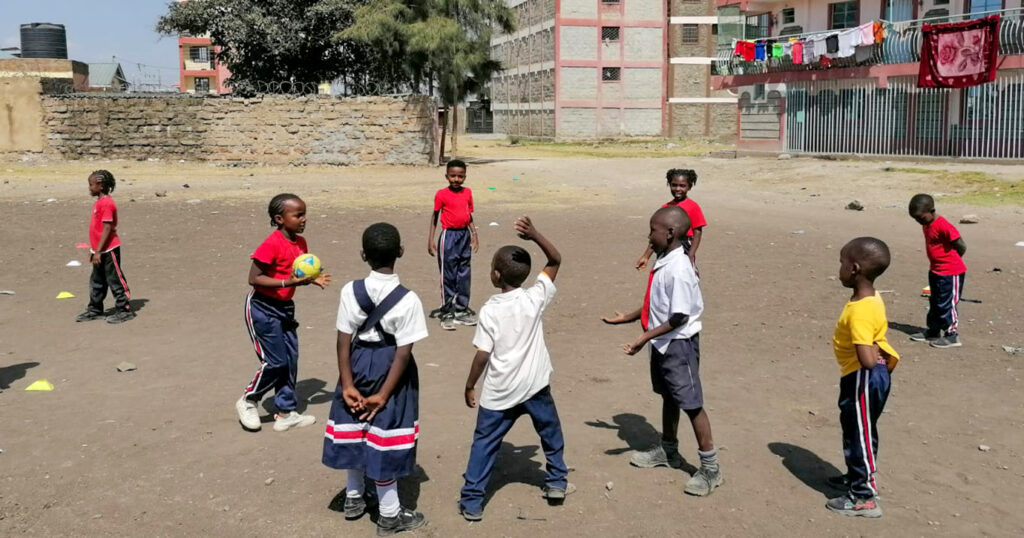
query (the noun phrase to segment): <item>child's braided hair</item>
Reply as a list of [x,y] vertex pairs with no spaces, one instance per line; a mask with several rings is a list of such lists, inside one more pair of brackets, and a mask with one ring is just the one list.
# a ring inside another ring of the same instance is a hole
[[672,179],[676,177],[682,177],[688,181],[691,187],[695,186],[697,179],[697,175],[694,169],[682,169],[674,168],[668,170],[666,174],[666,182],[671,183]]
[[116,181],[112,173],[106,170],[101,169],[95,171],[90,174],[90,177],[95,176],[99,179],[102,191],[104,194],[108,194],[114,191],[116,185]]
[[268,206],[268,213],[270,217],[270,223],[272,227],[278,227],[275,217],[284,213],[286,202],[290,200],[301,200],[301,198],[294,194],[288,193],[281,193],[272,198]]

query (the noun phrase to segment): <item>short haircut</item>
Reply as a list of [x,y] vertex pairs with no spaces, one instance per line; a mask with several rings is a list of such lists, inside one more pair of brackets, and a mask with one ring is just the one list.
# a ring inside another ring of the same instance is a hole
[[847,243],[845,247],[850,260],[859,264],[861,272],[867,279],[873,282],[876,278],[885,272],[891,261],[890,251],[886,243],[874,237],[858,237]]
[[98,177],[101,187],[102,192],[108,194],[114,191],[117,182],[111,172],[102,169],[94,171],[90,175],[90,177],[94,176]]
[[668,170],[666,173],[666,182],[671,183],[672,179],[676,177],[681,177],[687,180],[691,186],[691,187],[695,185],[697,181],[697,175],[695,170],[674,168]]
[[918,214],[935,211],[935,206],[933,196],[922,193],[912,197],[909,204],[909,212],[912,214]]
[[290,200],[297,200],[301,201],[301,198],[294,194],[288,193],[282,193],[273,197],[268,205],[268,213],[270,217],[270,225],[276,228],[278,225],[275,220],[275,216],[282,215],[285,209],[285,204]]
[[681,240],[685,238],[691,226],[691,221],[685,210],[675,205],[671,205],[657,210],[652,217],[652,220],[658,221],[674,230],[673,235],[675,239]]
[[393,266],[401,251],[401,241],[400,234],[397,228],[389,223],[382,222],[373,224],[364,231],[362,237],[362,249],[367,261],[373,269]]
[[463,160],[457,159],[453,159],[448,161],[446,165],[446,171],[454,168],[458,168],[467,169],[467,165]]
[[494,269],[500,274],[502,283],[514,287],[519,287],[528,278],[531,268],[531,258],[529,253],[524,249],[518,246],[512,245],[507,245],[498,249],[493,258]]

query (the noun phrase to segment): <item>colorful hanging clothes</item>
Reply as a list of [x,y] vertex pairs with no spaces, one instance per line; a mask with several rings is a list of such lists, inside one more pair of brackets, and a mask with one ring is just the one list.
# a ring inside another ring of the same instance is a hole
[[765,42],[760,41],[755,43],[755,59],[760,61],[766,60]]
[[748,41],[737,41],[734,51],[734,54],[741,57],[746,62],[752,62],[755,58],[755,43]]
[[792,44],[791,51],[792,60],[794,64],[803,64],[803,53],[804,43],[799,41]]
[[875,22],[869,22],[856,27],[859,33],[856,46],[870,45],[875,43],[874,35],[873,31]]
[[779,43],[772,44],[772,57],[778,59],[783,58],[784,49],[783,45]]
[[928,24],[922,25],[922,42],[918,87],[938,87],[963,88],[994,81],[996,77],[1000,15],[997,14],[980,19],[964,22],[932,25]]
[[873,24],[873,36],[875,44],[881,44],[884,39],[885,35],[885,29],[883,25],[880,21],[875,21]]
[[860,34],[858,30],[855,29],[842,32],[838,35],[838,50],[836,54],[837,57],[842,58],[853,56],[855,52],[855,48],[859,42]]
[[831,34],[825,38],[826,50],[825,52],[828,54],[833,54],[838,53],[839,49],[839,34]]

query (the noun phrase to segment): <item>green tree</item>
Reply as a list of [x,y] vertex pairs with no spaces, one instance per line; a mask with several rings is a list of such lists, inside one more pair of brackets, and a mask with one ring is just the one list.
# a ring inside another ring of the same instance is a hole
[[[413,86],[418,87],[425,83],[431,90],[436,89],[442,102],[452,111],[464,97],[481,91],[494,73],[502,68],[501,63],[490,58],[490,39],[494,31],[511,32],[515,30],[514,13],[502,0],[373,0],[355,11],[353,25],[336,35],[339,40],[364,43],[385,54],[392,62],[400,64]],[[453,114],[453,153],[456,149],[457,115]],[[444,131],[442,137],[441,158],[444,153]]]
[[273,83],[287,92],[289,84],[309,86],[332,80],[348,72],[358,72],[384,65],[376,54],[363,44],[335,38],[336,33],[352,24],[354,11],[365,4],[367,0],[195,0],[183,3],[171,2],[167,13],[158,20],[155,30],[164,35],[187,33],[194,35],[209,35],[213,44],[221,48],[217,60],[225,63],[231,72],[230,84],[237,90]]

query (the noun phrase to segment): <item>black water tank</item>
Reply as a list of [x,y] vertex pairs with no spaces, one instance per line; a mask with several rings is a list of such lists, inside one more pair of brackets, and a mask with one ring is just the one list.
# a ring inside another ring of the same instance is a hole
[[20,26],[22,58],[68,59],[65,25],[49,23],[28,23]]

